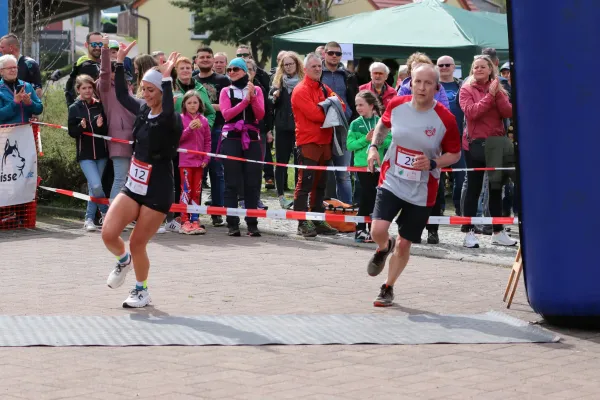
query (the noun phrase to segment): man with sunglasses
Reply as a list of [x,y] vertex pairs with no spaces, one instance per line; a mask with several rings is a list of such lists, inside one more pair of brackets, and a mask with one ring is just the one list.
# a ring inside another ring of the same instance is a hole
[[[340,98],[346,105],[345,115],[349,123],[358,116],[356,112],[355,103],[355,97],[359,90],[357,76],[347,70],[341,62],[342,53],[340,45],[336,42],[330,42],[325,45],[324,53],[325,57],[322,66],[322,71],[321,82],[331,88]],[[326,198],[335,198],[347,204],[352,204],[352,185],[349,171],[336,171],[328,173],[327,189]],[[347,150],[342,156],[332,156],[332,161],[334,166],[350,166],[351,160],[351,152]]]
[[[263,69],[257,66],[256,75],[256,79],[259,83],[262,88],[266,88],[268,93],[268,89],[270,86],[270,77],[268,73]],[[249,59],[253,59],[252,53],[250,49],[247,45],[240,45],[237,49],[236,53],[236,57],[243,58],[245,61]],[[265,115],[265,120],[267,120],[269,116]]]
[[91,76],[94,80],[98,79],[100,72],[100,64],[101,50],[103,46],[103,35],[99,32],[90,32],[86,37],[86,41],[83,46],[87,49],[87,54],[80,57],[74,65],[71,73],[65,87],[65,95],[68,107],[69,106],[74,103],[77,96],[74,89],[74,84],[77,76],[84,74]]

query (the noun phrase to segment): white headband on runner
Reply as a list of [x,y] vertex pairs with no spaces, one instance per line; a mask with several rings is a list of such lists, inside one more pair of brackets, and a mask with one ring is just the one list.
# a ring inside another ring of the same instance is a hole
[[153,84],[162,92],[162,82],[163,78],[162,74],[158,71],[153,69],[149,69],[144,75],[142,79],[142,80]]

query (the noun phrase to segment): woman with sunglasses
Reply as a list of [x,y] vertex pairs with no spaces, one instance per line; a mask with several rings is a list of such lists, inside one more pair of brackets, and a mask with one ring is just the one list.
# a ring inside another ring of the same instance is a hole
[[[234,58],[227,67],[227,75],[233,83],[228,87],[223,88],[220,94],[219,105],[225,121],[222,133],[221,154],[261,161],[262,155],[259,121],[265,116],[264,101],[262,90],[249,81],[248,70],[246,63],[243,58]],[[261,164],[223,159],[225,184],[224,205],[228,208],[238,208],[238,187],[244,186],[245,209],[256,209],[258,205],[262,169]],[[239,225],[239,216],[227,216],[228,236],[241,236]],[[261,236],[259,231],[257,217],[245,217],[248,229],[247,235],[254,237]]]
[[[270,91],[269,97],[274,109],[274,121],[276,138],[275,142],[276,156],[277,163],[289,163],[291,154],[294,154],[294,164],[297,164],[297,155],[295,151],[295,130],[296,126],[292,109],[291,99],[293,90],[296,86],[304,77],[304,71],[301,60],[295,52],[285,52],[280,59],[273,81]],[[277,194],[279,198],[279,202],[282,209],[290,209],[293,205],[293,200],[285,199],[284,194],[285,187],[287,186],[287,168],[277,166],[275,173]],[[295,181],[297,184],[298,176],[297,169],[295,169]]]
[[[142,80],[143,100],[137,99],[129,94],[124,71],[123,60],[136,41],[128,46],[121,44],[118,56],[115,73],[115,87],[118,100],[126,108],[137,115],[133,130],[134,144],[134,153],[126,185],[112,203],[103,226],[102,237],[107,249],[117,257],[117,263],[107,280],[107,285],[114,289],[122,285],[128,272],[135,266],[136,284],[123,304],[125,308],[133,307],[137,308],[147,306],[151,300],[148,290],[147,281],[150,265],[146,249],[147,243],[158,229],[174,201],[174,184],[172,160],[177,150],[182,132],[182,124],[181,119],[174,109],[171,72],[179,55],[173,52],[163,66],[153,68],[146,72]],[[137,221],[129,240],[130,253],[126,251],[125,243],[120,236],[123,229],[134,220]]]

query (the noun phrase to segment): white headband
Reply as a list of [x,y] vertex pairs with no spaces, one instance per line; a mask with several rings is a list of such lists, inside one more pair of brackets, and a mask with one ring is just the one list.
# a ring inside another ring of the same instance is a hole
[[144,75],[142,79],[142,80],[153,84],[154,85],[162,92],[162,82],[163,78],[162,74],[158,71],[153,69],[149,69]]

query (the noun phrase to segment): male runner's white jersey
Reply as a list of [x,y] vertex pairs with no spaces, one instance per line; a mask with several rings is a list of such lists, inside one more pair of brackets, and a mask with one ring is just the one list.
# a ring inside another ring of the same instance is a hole
[[443,153],[459,153],[461,149],[458,128],[454,115],[440,103],[435,101],[433,107],[426,111],[417,111],[411,104],[412,96],[402,96],[392,99],[381,119],[382,123],[392,131],[392,142],[383,160],[379,184],[383,188],[391,192],[401,199],[415,205],[431,207],[435,204],[440,176],[440,168],[432,171],[420,171],[412,168],[416,155],[423,154],[430,159],[435,159]]

